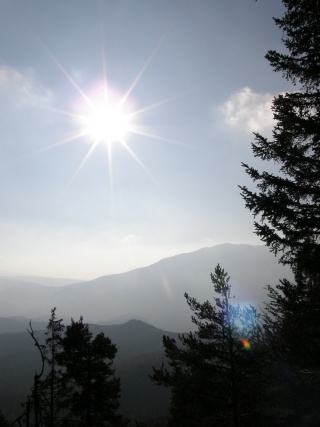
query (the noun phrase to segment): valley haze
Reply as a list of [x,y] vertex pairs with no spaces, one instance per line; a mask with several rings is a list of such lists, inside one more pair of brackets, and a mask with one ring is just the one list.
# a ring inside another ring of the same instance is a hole
[[47,322],[52,307],[57,307],[57,315],[67,322],[72,318],[77,319],[82,315],[86,323],[120,324],[132,319],[138,319],[164,330],[176,332],[188,331],[193,328],[191,321],[191,313],[184,297],[185,292],[199,301],[212,300],[214,292],[210,277],[218,263],[231,276],[232,294],[236,296],[234,302],[245,305],[252,304],[258,308],[263,306],[266,296],[265,285],[275,286],[283,278],[292,279],[292,274],[289,269],[281,265],[265,246],[259,246],[239,244],[222,244],[170,257],[148,266],[123,273],[104,276],[88,281],[74,283],[71,279],[64,284],[63,280],[53,279],[54,280],[43,279],[43,285],[40,278],[16,278],[0,277],[0,309],[1,317],[22,317],[36,321]]

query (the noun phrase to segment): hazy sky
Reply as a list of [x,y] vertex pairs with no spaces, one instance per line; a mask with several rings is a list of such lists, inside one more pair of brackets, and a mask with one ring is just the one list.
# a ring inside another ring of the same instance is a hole
[[268,135],[272,126],[271,101],[273,96],[287,88],[287,83],[273,71],[264,57],[268,49],[282,50],[281,34],[271,18],[283,16],[281,0],[119,0],[61,0],[57,1],[19,0],[0,0],[0,162],[0,198],[0,274],[26,274],[85,279],[145,266],[167,256],[221,243],[261,243],[253,233],[253,219],[239,194],[238,185],[252,185],[241,165],[241,161],[252,163],[251,143],[253,130]]

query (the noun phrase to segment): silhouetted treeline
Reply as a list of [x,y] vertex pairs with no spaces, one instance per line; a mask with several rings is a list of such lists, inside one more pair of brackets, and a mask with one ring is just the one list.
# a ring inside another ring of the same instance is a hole
[[32,327],[31,321],[28,331],[34,341],[40,356],[40,369],[35,372],[33,385],[30,393],[23,405],[25,410],[12,424],[40,427],[45,426],[84,426],[88,427],[111,426],[122,426],[127,424],[118,412],[120,393],[120,380],[114,376],[113,361],[117,352],[116,346],[102,333],[97,334],[94,338],[89,329],[89,325],[84,323],[82,316],[78,322],[71,319],[71,324],[65,327],[60,319],[56,319],[56,308],[53,308],[51,314],[45,335],[45,342],[41,343]]

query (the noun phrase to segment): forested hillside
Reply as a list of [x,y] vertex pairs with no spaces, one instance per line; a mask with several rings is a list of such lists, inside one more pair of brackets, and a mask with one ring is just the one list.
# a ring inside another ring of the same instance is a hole
[[[166,415],[169,407],[169,394],[167,390],[162,390],[152,384],[148,377],[152,372],[152,366],[164,361],[162,346],[162,337],[164,333],[177,338],[177,334],[165,332],[140,321],[132,320],[122,325],[105,326],[91,324],[90,329],[94,336],[102,332],[111,339],[118,349],[114,364],[116,376],[121,379],[121,400],[120,411],[124,416],[134,420],[144,421]],[[10,420],[16,418],[22,411],[21,403],[25,402],[27,396],[31,391],[35,371],[39,372],[41,365],[40,355],[28,333],[24,331],[19,333],[6,333],[0,334],[0,407]],[[37,334],[43,341],[45,327]],[[25,320],[25,328],[30,327]]]

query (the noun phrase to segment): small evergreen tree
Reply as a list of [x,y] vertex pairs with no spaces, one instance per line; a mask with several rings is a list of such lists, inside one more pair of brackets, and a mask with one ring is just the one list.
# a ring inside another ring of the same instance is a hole
[[41,369],[39,373],[35,373],[31,396],[29,396],[23,412],[14,422],[20,424],[25,419],[25,425],[29,426],[31,421],[34,426],[52,427],[83,426],[87,427],[122,426],[127,424],[118,413],[120,390],[120,380],[114,377],[113,360],[117,351],[116,346],[100,332],[94,339],[88,325],[83,322],[83,317],[77,323],[71,319],[71,324],[65,328],[61,319],[56,318],[56,308],[53,307],[45,335],[45,341],[43,345],[33,329],[31,322],[28,331],[34,341],[41,357]]
[[169,367],[153,368],[152,380],[158,384],[171,388],[172,394],[169,426],[257,425],[257,407],[256,403],[258,394],[254,389],[254,382],[258,377],[259,359],[257,355],[259,351],[259,340],[261,332],[260,317],[255,308],[251,306],[242,308],[231,304],[231,286],[226,272],[218,265],[211,277],[215,292],[219,296],[214,297],[214,306],[208,301],[201,303],[185,294],[187,302],[193,312],[192,321],[197,327],[197,332],[180,335],[180,343],[166,336],[162,338]]
[[83,323],[83,318],[76,322],[72,318],[71,325],[67,326],[65,335],[61,341],[62,351],[57,354],[56,358],[59,364],[63,368],[62,381],[64,388],[63,392],[66,397],[64,404],[65,408],[68,412],[64,425],[73,425],[89,427],[100,427],[117,425],[121,424],[122,419],[118,412],[120,389],[120,380],[114,377],[113,360],[116,354],[117,350],[116,346],[102,332],[93,338],[89,328],[88,324]]

